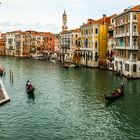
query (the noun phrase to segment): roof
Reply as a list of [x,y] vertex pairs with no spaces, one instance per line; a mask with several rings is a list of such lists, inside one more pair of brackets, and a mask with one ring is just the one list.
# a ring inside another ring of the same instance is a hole
[[125,14],[129,13],[130,12],[140,12],[140,3],[139,5],[133,6],[134,7],[124,9],[124,12],[121,13],[116,16],[116,18],[117,18],[124,15]]
[[110,19],[116,16],[116,14],[113,14],[113,15],[106,17],[108,16],[104,15],[105,16],[97,20],[89,19],[88,18],[87,23],[82,25],[81,27],[84,27],[92,25],[99,25],[105,23],[111,24],[110,23]]

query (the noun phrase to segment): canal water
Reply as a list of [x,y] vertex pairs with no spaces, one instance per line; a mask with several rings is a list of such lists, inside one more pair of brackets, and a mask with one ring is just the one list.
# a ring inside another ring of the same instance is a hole
[[[121,80],[119,77],[114,76],[112,72],[96,69],[87,68],[68,69],[62,68],[57,64],[52,63],[45,61],[41,61],[26,59],[18,59],[10,57],[0,57],[0,65],[5,67],[6,74],[3,78],[9,96],[11,97],[11,101],[4,105],[0,106],[0,140],[94,140],[129,140],[140,139],[140,80],[131,80],[127,81],[124,77],[123,80],[125,83],[125,96],[113,102],[107,102],[104,98],[104,94],[108,95],[120,84]],[[25,90],[25,85],[27,80],[30,80],[34,85],[36,89],[34,95],[28,95]]]

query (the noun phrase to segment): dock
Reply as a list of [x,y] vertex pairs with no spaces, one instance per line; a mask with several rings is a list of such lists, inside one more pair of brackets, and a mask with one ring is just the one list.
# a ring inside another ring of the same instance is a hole
[[10,99],[10,98],[7,92],[1,77],[0,78],[0,105],[1,105],[11,100]]

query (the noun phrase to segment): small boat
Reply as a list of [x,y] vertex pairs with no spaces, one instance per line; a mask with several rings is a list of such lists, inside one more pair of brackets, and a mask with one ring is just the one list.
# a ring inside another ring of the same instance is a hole
[[43,60],[44,58],[43,54],[35,54],[31,56],[33,57],[31,58],[38,60]]
[[73,64],[71,64],[70,63],[69,68],[75,68],[77,66]]
[[108,100],[113,100],[117,99],[122,96],[124,95],[124,89],[121,87],[117,88],[111,95],[107,96],[105,96],[105,99]]
[[56,60],[52,59],[51,58],[50,62],[55,63],[56,63]]
[[60,66],[64,68],[69,68],[69,65],[65,63],[62,63]]
[[3,71],[0,67],[0,77],[4,76],[3,75]]

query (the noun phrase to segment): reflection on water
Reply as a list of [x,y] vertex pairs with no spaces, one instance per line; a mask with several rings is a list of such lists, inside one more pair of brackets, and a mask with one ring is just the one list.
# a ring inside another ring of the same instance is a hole
[[[127,81],[124,77],[123,79],[125,83],[125,96],[113,102],[107,102],[104,97],[104,95],[110,95],[122,80],[111,72],[102,70],[81,68],[79,69],[63,69],[57,64],[51,63],[44,61],[36,61],[28,59],[18,59],[9,57],[1,58],[0,59],[0,64],[4,66],[6,71],[6,75],[3,79],[7,90],[11,98],[10,102],[0,107],[0,139],[5,140],[14,140],[16,139],[29,140],[33,139],[38,140],[44,140],[49,139],[56,140],[63,139],[82,140],[99,139],[103,140],[122,139],[139,139],[140,133],[140,106],[139,101],[140,97],[139,90],[140,92],[139,80]],[[34,85],[36,89],[33,94],[27,94],[25,88],[25,84],[28,78]],[[10,69],[13,73],[13,84],[10,78]]]

